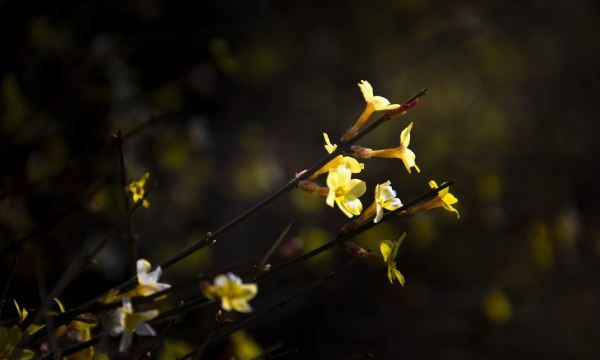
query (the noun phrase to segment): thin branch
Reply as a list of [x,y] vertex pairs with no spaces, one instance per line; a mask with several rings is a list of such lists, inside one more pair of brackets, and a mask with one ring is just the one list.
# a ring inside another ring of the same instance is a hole
[[256,280],[257,276],[266,271],[267,271],[270,266],[267,266],[267,262],[274,252],[279,246],[285,237],[288,233],[295,222],[296,221],[292,220],[288,224],[280,234],[276,240],[271,246],[255,267],[253,273],[250,277],[251,280]]
[[19,261],[19,257],[20,256],[16,255],[13,261],[13,263],[9,272],[9,275],[3,290],[2,295],[0,299],[0,320],[1,318],[2,310],[4,306],[6,303],[6,296],[13,278],[16,271],[16,268]]
[[454,180],[443,184],[439,187],[431,190],[423,195],[405,204],[401,207],[393,211],[386,213],[378,223],[375,223],[371,221],[365,223],[347,233],[341,233],[329,242],[313,250],[274,268],[258,276],[257,279],[259,280],[265,277],[273,275],[281,271],[298,263],[309,259],[343,243],[344,242],[391,218],[395,215],[407,210],[421,203],[438,195],[439,192],[455,183]]
[[[324,157],[309,169],[298,174],[280,188],[258,203],[219,228],[212,232],[207,232],[203,237],[171,257],[154,266],[152,270],[160,266],[164,270],[187,257],[197,251],[216,242],[216,238],[225,234],[241,223],[261,210],[265,207],[296,187],[299,181],[304,180],[317,171],[323,166],[339,155],[343,151],[347,151],[351,145],[372,131],[384,122],[393,117],[404,115],[408,109],[412,108],[418,99],[427,94],[428,90],[424,89],[406,101],[398,110],[390,111],[357,134],[354,138],[343,144],[330,154]],[[116,290],[122,290],[135,283],[137,278],[133,277],[128,280],[115,287]],[[99,298],[90,301],[97,301]]]
[[[127,171],[124,154],[124,139],[121,130],[118,130],[117,134],[113,134],[113,140],[118,148],[119,171],[119,175],[121,187],[121,195],[122,195],[125,212],[128,213],[131,207],[130,198],[128,188]],[[132,229],[132,223],[129,218],[126,225],[127,229],[127,238],[129,257],[129,262],[132,267],[135,267],[135,262],[137,258],[137,253],[135,245],[135,241]]]

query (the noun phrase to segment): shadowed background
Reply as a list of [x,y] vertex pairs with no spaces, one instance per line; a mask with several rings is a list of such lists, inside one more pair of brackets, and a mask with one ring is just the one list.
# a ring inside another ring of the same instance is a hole
[[[397,147],[400,131],[413,120],[411,145],[422,173],[409,175],[399,160],[366,159],[366,171],[358,176],[369,185],[363,203],[371,203],[373,185],[389,179],[404,203],[426,192],[428,180],[458,180],[451,190],[459,199],[460,220],[440,209],[383,224],[360,236],[360,243],[377,251],[379,240],[397,238],[405,230],[408,236],[398,256],[398,267],[408,279],[405,288],[388,283],[384,266],[360,262],[318,289],[250,325],[247,330],[264,349],[282,342],[290,358],[346,359],[372,348],[377,359],[412,357],[428,359],[535,358],[557,359],[592,358],[600,355],[598,277],[600,269],[598,126],[595,121],[600,53],[597,4],[592,1],[521,2],[361,1],[321,3],[149,1],[60,2],[0,1],[0,23],[3,54],[0,61],[0,244],[5,250],[1,260],[3,285],[17,253],[20,258],[8,296],[33,309],[39,305],[37,269],[42,270],[44,286],[51,287],[77,255],[100,240],[125,213],[119,180],[118,147],[111,143],[111,134],[130,131],[157,114],[161,121],[144,126],[124,144],[128,181],[136,180],[147,170],[157,186],[149,199],[151,207],[137,211],[132,221],[139,256],[159,262],[251,206],[324,155],[322,131],[336,139],[355,121],[365,105],[356,82],[369,79],[376,93],[397,104],[427,86],[431,92],[407,116],[386,124],[360,142],[364,147]],[[296,190],[165,274],[167,283],[262,256],[292,218],[297,221],[271,262],[276,265],[329,241],[346,219],[340,211],[326,207],[323,199]],[[108,244],[92,266],[61,297],[67,307],[75,306],[134,274],[125,235]],[[326,273],[348,255],[336,249],[266,280],[252,306],[261,309]],[[189,314],[168,336],[196,346],[213,327],[214,308]],[[9,244],[37,230],[20,251]],[[224,342],[210,356],[225,359],[229,346]],[[15,316],[7,305],[2,317]]]

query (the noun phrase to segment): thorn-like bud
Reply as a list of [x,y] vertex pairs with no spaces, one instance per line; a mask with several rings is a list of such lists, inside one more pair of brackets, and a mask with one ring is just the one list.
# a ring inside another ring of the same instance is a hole
[[352,255],[359,257],[364,257],[368,255],[369,251],[351,242],[344,242],[342,246],[346,251]]

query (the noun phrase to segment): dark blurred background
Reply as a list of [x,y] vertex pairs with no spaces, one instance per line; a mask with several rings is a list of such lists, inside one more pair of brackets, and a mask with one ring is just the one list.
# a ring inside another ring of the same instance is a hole
[[[600,358],[600,288],[600,208],[597,105],[600,53],[598,4],[594,1],[349,1],[345,2],[207,1],[0,1],[0,147],[1,151],[0,210],[1,280],[4,285],[16,253],[20,258],[8,296],[33,309],[39,305],[38,282],[51,288],[74,258],[100,240],[125,213],[119,180],[118,146],[111,142],[111,134],[139,129],[124,144],[128,181],[136,180],[147,170],[157,187],[149,198],[151,207],[135,212],[132,225],[140,256],[157,263],[251,206],[324,155],[321,132],[337,137],[356,120],[365,105],[356,82],[369,79],[376,92],[397,104],[427,86],[431,92],[408,116],[387,124],[360,142],[364,147],[397,147],[399,132],[413,120],[412,143],[422,173],[408,175],[399,160],[366,160],[367,170],[359,176],[370,186],[363,203],[371,202],[373,185],[390,179],[404,203],[428,190],[427,181],[457,179],[451,190],[459,199],[460,220],[440,209],[383,224],[360,236],[359,243],[376,250],[378,241],[408,234],[398,258],[398,267],[408,279],[405,288],[388,283],[384,266],[360,262],[320,288],[250,325],[246,331],[265,349],[282,342],[291,359],[348,359],[372,348],[377,359],[494,359],[517,358],[574,359]],[[297,221],[272,261],[274,266],[330,240],[346,219],[339,210],[328,208],[322,199],[295,191],[164,274],[168,283],[260,257],[292,218]],[[79,304],[134,274],[125,235],[105,247],[96,262],[60,297],[68,308]],[[252,306],[259,310],[327,273],[349,255],[337,249],[264,281]],[[189,314],[168,336],[196,346],[213,327],[213,308]],[[227,345],[220,345],[210,356],[226,359]],[[20,249],[14,243],[34,232]]]

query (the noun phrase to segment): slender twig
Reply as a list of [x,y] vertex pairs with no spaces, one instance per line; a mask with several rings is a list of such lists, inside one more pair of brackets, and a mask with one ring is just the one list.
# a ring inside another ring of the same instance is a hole
[[[343,144],[330,154],[324,157],[308,170],[303,171],[290,180],[280,188],[252,207],[212,232],[208,232],[202,237],[194,243],[183,249],[171,257],[154,266],[152,270],[160,266],[164,270],[187,257],[197,251],[216,242],[216,238],[225,234],[244,221],[268,205],[296,187],[298,182],[307,178],[317,171],[323,166],[339,155],[343,151],[347,151],[351,145],[372,131],[384,122],[392,117],[404,115],[408,109],[412,108],[418,99],[427,94],[428,90],[424,89],[403,103],[400,109],[388,112],[358,133],[354,138]],[[135,283],[137,278],[133,277],[128,280],[115,287],[116,290],[121,290]],[[89,301],[92,302],[97,301],[101,296]],[[402,111],[404,105],[407,109]]]
[[370,349],[366,349],[360,353],[347,358],[347,360],[355,360],[360,359],[365,357],[370,358],[375,358],[375,351]]
[[273,275],[300,262],[307,260],[315,256],[341,244],[346,241],[391,218],[395,215],[407,210],[427,200],[436,196],[442,190],[455,183],[454,180],[443,184],[439,187],[431,190],[425,194],[405,204],[401,207],[393,211],[386,213],[378,223],[375,223],[371,221],[367,222],[347,233],[339,233],[338,236],[329,242],[311,251],[278,266],[258,276],[257,279],[261,279],[265,277]]
[[[124,139],[121,130],[118,130],[117,134],[113,134],[113,140],[118,148],[119,171],[119,175],[121,187],[121,195],[122,195],[125,212],[128,213],[131,207],[130,198],[128,188],[127,171],[124,154]],[[135,243],[132,227],[132,223],[131,219],[128,219],[126,224],[127,230],[127,240],[129,256],[129,264],[133,267],[135,267],[135,262],[137,258]]]
[[161,346],[167,335],[175,323],[175,319],[171,319],[169,322],[161,332],[154,340],[152,343],[143,353],[137,360],[147,359],[151,359],[153,353],[157,351]]
[[257,276],[266,271],[271,267],[267,266],[267,262],[274,252],[279,246],[292,227],[295,221],[293,220],[288,223],[288,224],[280,234],[276,240],[271,246],[255,267],[253,272],[251,276],[250,275],[250,280],[256,280]]
[[[89,340],[73,346],[64,350],[61,354],[62,356],[66,356],[71,355],[88,348],[95,345],[99,340],[101,335],[99,333],[99,335]],[[40,360],[50,360],[54,359],[56,354],[55,355],[52,351],[51,353],[47,354],[39,359]]]
[[4,306],[6,303],[6,296],[13,278],[16,271],[16,268],[19,261],[19,257],[20,256],[16,255],[13,261],[13,263],[9,272],[8,278],[4,287],[1,298],[0,299],[0,320],[1,318],[2,310]]

